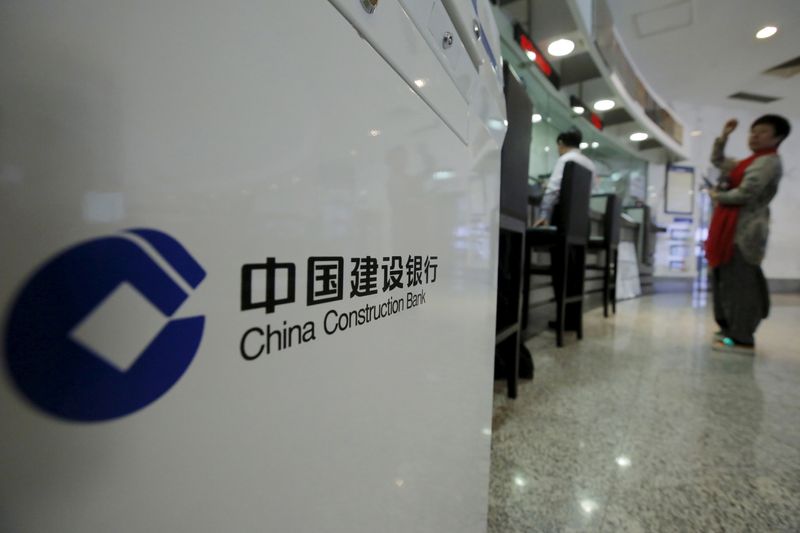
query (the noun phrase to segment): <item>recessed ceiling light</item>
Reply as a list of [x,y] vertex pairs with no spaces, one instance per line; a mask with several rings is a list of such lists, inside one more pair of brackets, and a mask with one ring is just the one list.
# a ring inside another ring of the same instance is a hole
[[544,149],[545,152],[549,152],[550,151],[550,147],[549,146],[545,146]]
[[542,117],[541,114],[535,113],[532,116],[532,123],[537,123],[542,121]]
[[695,137],[699,136],[703,133],[702,132],[701,130],[694,130],[690,132],[690,136]]
[[572,109],[576,114],[581,115],[584,113],[585,109],[581,106],[576,106],[572,107]]
[[778,29],[774,26],[765,26],[756,33],[756,37],[759,39],[765,39],[771,37],[777,33]]
[[575,48],[575,44],[572,40],[562,38],[555,41],[549,44],[548,49],[548,53],[554,56],[559,57],[566,56],[573,52]]
[[419,88],[423,88],[426,84],[426,80],[422,79],[416,79],[415,81],[414,79],[414,84]]
[[631,141],[638,142],[646,140],[648,138],[648,134],[646,133],[641,132],[638,132],[631,134],[629,138]]
[[531,51],[526,51],[525,53],[529,60],[532,61],[536,61],[536,59],[537,57],[535,52]]
[[579,147],[581,150],[585,149],[589,147],[589,144],[586,142],[581,142],[579,146]]
[[595,102],[593,106],[595,110],[600,111],[606,111],[615,108],[615,101],[608,99],[602,99]]
[[372,129],[369,131],[369,135],[375,137],[379,136],[381,133],[382,132],[378,129]]
[[595,149],[599,147],[599,142],[595,141],[596,142],[592,142],[591,145],[592,148]]

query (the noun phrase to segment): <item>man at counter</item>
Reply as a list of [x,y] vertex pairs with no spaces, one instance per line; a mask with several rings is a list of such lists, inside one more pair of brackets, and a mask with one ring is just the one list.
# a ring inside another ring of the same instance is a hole
[[541,226],[550,224],[554,206],[558,203],[564,169],[567,162],[571,161],[584,167],[591,171],[594,181],[596,177],[596,169],[594,163],[580,151],[579,147],[582,140],[582,134],[577,130],[573,129],[559,134],[557,138],[557,148],[560,156],[549,179],[541,202],[539,215],[533,226]]

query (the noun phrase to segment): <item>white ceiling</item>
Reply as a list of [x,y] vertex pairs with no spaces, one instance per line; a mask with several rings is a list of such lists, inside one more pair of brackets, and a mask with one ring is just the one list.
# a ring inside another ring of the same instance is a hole
[[[640,73],[657,94],[669,102],[677,101],[778,113],[794,117],[800,115],[800,74],[788,79],[762,75],[763,71],[800,55],[800,0],[606,0],[612,13],[614,24]],[[728,99],[728,95],[740,91],[750,92],[783,98],[769,105]],[[774,37],[764,40],[755,39],[755,32],[765,25],[775,25],[780,29]]]

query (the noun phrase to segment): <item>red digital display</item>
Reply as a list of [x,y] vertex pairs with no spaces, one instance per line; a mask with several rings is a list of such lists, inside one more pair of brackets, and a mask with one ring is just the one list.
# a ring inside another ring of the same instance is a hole
[[538,49],[527,36],[523,34],[520,36],[519,43],[521,48],[525,51],[527,56],[535,63],[546,76],[552,75],[553,70],[550,64],[546,60]]
[[514,28],[515,34],[515,38],[525,54],[551,82],[558,89],[560,85],[560,80],[558,75],[542,53],[534,43],[532,39],[527,35],[519,24],[516,24]]
[[602,119],[596,114],[595,113],[591,113],[590,118],[591,123],[599,130],[603,130],[604,126]]

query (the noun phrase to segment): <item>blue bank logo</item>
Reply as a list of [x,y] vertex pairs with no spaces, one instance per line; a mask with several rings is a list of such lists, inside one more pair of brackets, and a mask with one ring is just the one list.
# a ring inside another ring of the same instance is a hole
[[[41,267],[27,282],[12,305],[7,324],[5,346],[7,368],[17,387],[35,405],[54,416],[75,421],[102,421],[124,416],[145,407],[166,393],[183,375],[198,350],[204,329],[204,316],[171,318],[190,296],[187,291],[198,287],[207,274],[181,244],[165,233],[150,229],[132,229],[120,235],[95,239],[67,249]],[[124,360],[115,350],[115,339],[124,337],[144,326],[139,320],[125,321],[125,303],[116,294],[134,295],[157,319],[150,324],[154,336]],[[121,308],[121,320],[105,321],[93,319],[105,307]],[[102,338],[101,347],[82,341],[87,331]],[[180,284],[155,260],[157,256],[184,280]]]

